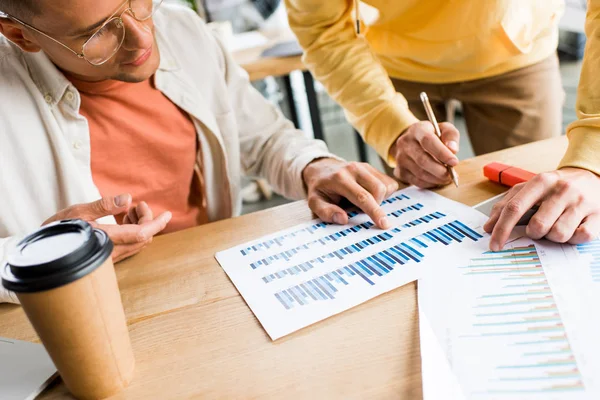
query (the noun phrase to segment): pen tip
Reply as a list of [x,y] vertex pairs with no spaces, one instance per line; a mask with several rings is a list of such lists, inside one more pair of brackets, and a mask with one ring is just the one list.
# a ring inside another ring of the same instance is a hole
[[454,168],[449,168],[449,171],[453,182],[456,187],[460,186],[459,185],[459,179],[458,175],[455,171]]

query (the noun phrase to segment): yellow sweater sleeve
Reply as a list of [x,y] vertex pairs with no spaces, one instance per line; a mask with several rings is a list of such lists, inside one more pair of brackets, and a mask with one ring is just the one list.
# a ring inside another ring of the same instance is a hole
[[589,0],[588,9],[585,28],[587,39],[583,64],[578,91],[578,95],[576,108],[578,120],[569,125],[567,129],[569,144],[568,149],[559,167],[574,167],[586,169],[600,175],[600,80],[598,74],[598,67],[600,63],[600,0]]
[[395,161],[389,157],[389,150],[399,135],[409,126],[419,120],[410,112],[405,98],[396,92],[386,71],[371,50],[365,39],[356,35],[354,20],[352,16],[354,0],[286,0],[287,11],[290,25],[304,50],[304,62],[317,79],[323,84],[333,99],[343,107],[349,120],[363,136],[366,142],[374,148],[392,166]]

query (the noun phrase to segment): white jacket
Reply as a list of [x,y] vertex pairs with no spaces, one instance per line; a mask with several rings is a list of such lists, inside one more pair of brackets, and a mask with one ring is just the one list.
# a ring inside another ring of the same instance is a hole
[[[240,180],[242,174],[264,177],[281,195],[298,200],[306,195],[301,172],[307,164],[316,158],[331,157],[324,143],[307,138],[288,121],[249,84],[247,74],[236,64],[193,11],[165,3],[154,17],[161,62],[155,77],[155,84],[169,99],[191,116],[198,132],[205,178],[209,219],[214,221],[238,215],[241,209]],[[75,88],[43,53],[25,53],[0,35],[0,265],[4,264],[7,252],[22,236],[37,229],[41,223],[58,211],[75,204],[91,202],[101,197],[92,179],[90,164],[90,134],[86,119],[79,114],[80,96]],[[15,297],[0,288],[0,301],[16,301]]]

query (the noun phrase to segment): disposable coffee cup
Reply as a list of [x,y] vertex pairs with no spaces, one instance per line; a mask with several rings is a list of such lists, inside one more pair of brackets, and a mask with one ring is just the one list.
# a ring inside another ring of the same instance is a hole
[[7,258],[8,263],[2,267],[1,275],[3,287],[16,293],[29,319],[56,366],[66,386],[75,397],[86,400],[103,399],[119,392],[129,384],[133,377],[135,363],[126,322],[111,256],[113,244],[105,232],[93,228],[86,222],[79,220],[65,220],[43,227],[20,242]]

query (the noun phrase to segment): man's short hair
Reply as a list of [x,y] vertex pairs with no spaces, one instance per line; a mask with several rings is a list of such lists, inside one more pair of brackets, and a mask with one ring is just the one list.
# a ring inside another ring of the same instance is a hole
[[17,18],[24,19],[28,19],[39,13],[39,2],[35,0],[0,0],[0,11],[13,16]]

